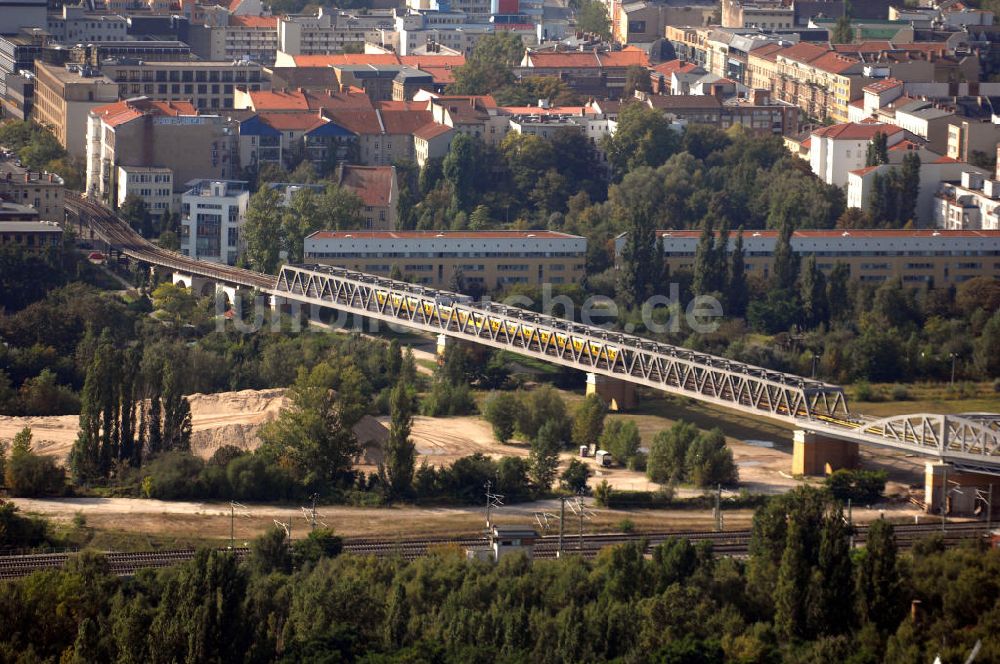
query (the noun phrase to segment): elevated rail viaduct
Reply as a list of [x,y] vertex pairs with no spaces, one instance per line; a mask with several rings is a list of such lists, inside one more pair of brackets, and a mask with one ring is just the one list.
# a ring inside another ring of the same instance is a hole
[[[946,500],[955,511],[970,511],[976,503],[978,494],[994,485],[1000,497],[1000,414],[951,415],[920,413],[874,419],[851,413],[842,387],[595,326],[589,326],[494,302],[476,302],[467,296],[329,266],[313,265],[284,265],[277,277],[234,267],[194,259],[151,245],[106,207],[81,197],[66,195],[67,221],[90,231],[112,253],[172,272],[174,280],[208,295],[214,287],[234,299],[237,289],[251,289],[270,296],[273,305],[302,304],[329,308],[438,335],[439,348],[452,338],[533,357],[586,372],[588,393],[597,393],[613,405],[633,402],[636,385],[793,425],[793,474],[816,475],[856,464],[859,444],[889,448],[925,458],[925,500],[928,510],[938,510]],[[950,490],[961,485],[965,491]]]

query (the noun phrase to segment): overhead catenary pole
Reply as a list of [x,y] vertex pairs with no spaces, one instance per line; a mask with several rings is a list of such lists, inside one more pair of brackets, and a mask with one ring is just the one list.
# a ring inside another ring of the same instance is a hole
[[560,498],[560,511],[559,530],[558,549],[557,556],[561,556],[563,551],[564,526],[565,516],[565,504],[566,498],[562,495]]

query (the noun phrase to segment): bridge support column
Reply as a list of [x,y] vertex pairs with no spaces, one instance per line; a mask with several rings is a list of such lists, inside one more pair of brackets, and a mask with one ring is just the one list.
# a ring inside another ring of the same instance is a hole
[[792,471],[793,475],[820,475],[829,474],[838,469],[855,467],[858,462],[858,444],[852,442],[824,436],[805,430],[799,429],[794,432],[793,447],[793,458]]
[[617,379],[594,373],[586,373],[586,396],[596,394],[606,403],[610,411],[620,411],[635,408],[638,402],[634,383]]
[[217,296],[221,295],[225,296],[230,304],[232,304],[236,301],[238,288],[234,286],[230,286],[222,283],[216,283],[215,287]]
[[444,334],[437,334],[436,350],[436,354],[439,360],[443,360],[448,343],[448,336]]
[[[957,515],[972,515],[978,507],[986,508],[985,502],[978,497],[980,490],[984,496],[988,496],[991,485],[994,499],[1000,498],[1000,476],[956,470],[951,464],[936,461],[927,461],[925,467],[925,499],[926,510],[931,513],[939,513],[946,497],[946,513]],[[1000,509],[993,508],[994,521],[1000,514]],[[947,482],[947,498],[944,486]]]
[[182,285],[191,290],[194,295],[199,296],[203,296],[206,286],[212,284],[211,280],[201,277],[179,272],[173,272],[172,277],[172,283]]

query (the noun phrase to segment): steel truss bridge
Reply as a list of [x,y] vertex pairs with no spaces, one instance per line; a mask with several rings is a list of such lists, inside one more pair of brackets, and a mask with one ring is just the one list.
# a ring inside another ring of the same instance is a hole
[[552,363],[694,399],[748,414],[778,420],[823,437],[899,450],[948,462],[966,471],[1000,474],[1000,414],[964,415],[911,414],[873,420],[850,413],[842,387],[597,327],[585,325],[494,302],[476,302],[466,296],[330,266],[312,265],[284,265],[277,277],[194,259],[151,245],[114,214],[97,203],[67,195],[67,211],[113,249],[134,260],[229,285],[255,289],[275,297],[275,301],[330,307],[348,313],[541,359]]

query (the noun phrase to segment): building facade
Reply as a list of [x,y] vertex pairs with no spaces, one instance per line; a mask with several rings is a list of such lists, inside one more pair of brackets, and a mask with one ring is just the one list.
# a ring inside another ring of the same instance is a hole
[[431,286],[447,288],[459,272],[465,284],[485,290],[499,289],[516,284],[541,285],[547,283],[559,285],[578,283],[584,275],[586,238],[550,231],[319,231],[307,237],[304,244],[305,260],[389,277],[396,266],[406,278]]
[[[955,231],[928,229],[922,230],[796,230],[791,239],[792,250],[801,257],[815,256],[818,269],[827,274],[839,263],[847,264],[852,280],[876,284],[898,277],[905,287],[927,286],[946,287],[981,275],[1000,277],[1000,231]],[[778,239],[778,231],[746,231],[743,237],[746,275],[768,279],[773,263],[773,255]],[[670,273],[693,271],[700,231],[657,231],[657,236],[663,238],[664,258]],[[625,241],[625,235],[616,238],[616,253],[620,257]],[[736,238],[730,235],[728,251],[733,251]]]
[[226,110],[234,108],[234,101],[237,89],[257,91],[270,89],[270,82],[260,63],[245,61],[171,61],[151,62],[127,60],[104,64],[101,72],[117,84],[119,98],[126,99],[140,96],[163,101],[190,101],[199,111]]
[[115,207],[121,207],[128,196],[133,196],[143,200],[149,213],[156,218],[161,217],[165,213],[174,213],[178,206],[175,202],[176,198],[174,194],[173,173],[169,168],[134,166],[119,166],[117,170],[117,193],[115,197]]
[[64,182],[60,176],[50,173],[43,173],[22,168],[9,161],[2,161],[0,165],[0,198],[13,202],[34,207],[43,221],[61,221],[64,216]]
[[191,187],[181,196],[181,254],[206,261],[235,264],[241,250],[241,233],[250,194],[245,181],[200,180],[193,182]]
[[108,78],[85,66],[68,65],[61,67],[38,62],[35,68],[36,79],[32,117],[37,123],[50,127],[56,137],[71,156],[82,157],[86,152],[85,136],[88,116],[91,110],[118,99],[117,86]]
[[18,247],[23,251],[30,253],[40,253],[49,249],[58,249],[61,245],[63,232],[61,227],[50,221],[10,221],[0,220],[0,247]]

